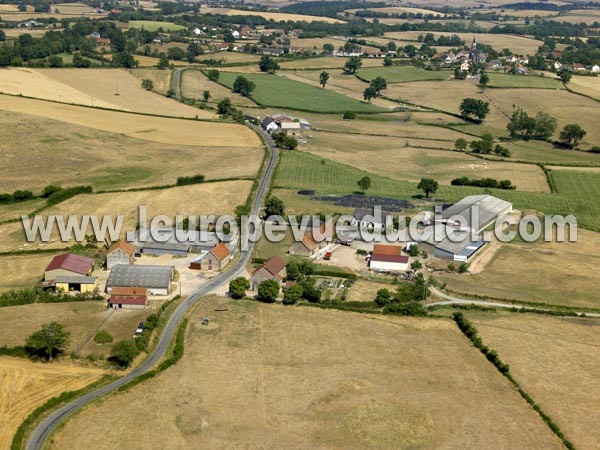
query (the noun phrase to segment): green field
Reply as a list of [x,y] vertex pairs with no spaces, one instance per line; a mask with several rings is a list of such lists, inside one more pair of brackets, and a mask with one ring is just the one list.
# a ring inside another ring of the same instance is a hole
[[449,78],[450,73],[446,71],[432,71],[426,70],[412,66],[395,66],[383,67],[364,68],[360,69],[357,74],[361,78],[369,81],[377,77],[384,77],[388,83],[393,83],[417,81],[436,80],[445,80]]
[[183,30],[187,28],[185,26],[179,25],[169,22],[157,21],[141,20],[129,21],[129,28],[142,28],[148,31],[154,32],[161,28],[165,31],[172,31]]
[[[450,201],[456,201],[468,195],[488,193],[511,202],[515,208],[537,210],[547,214],[575,214],[580,225],[593,230],[600,230],[600,179],[599,174],[556,171],[553,176],[559,190],[559,194],[549,194],[458,186],[441,185],[434,197]],[[343,164],[338,163],[299,151],[284,152],[275,179],[275,187],[295,189],[312,189],[321,194],[348,194],[357,190],[357,181],[367,174],[373,182],[367,194],[407,199],[423,192],[417,190],[417,183],[392,179],[380,176]]]
[[325,90],[296,81],[269,74],[246,74],[226,72],[221,72],[218,82],[232,89],[236,77],[242,75],[257,85],[252,94],[252,99],[264,106],[276,107],[304,111],[320,113],[341,113],[349,110],[359,112],[382,112],[382,109],[370,104],[361,102],[330,90]]
[[496,88],[528,88],[551,89],[564,89],[562,83],[556,78],[543,77],[531,75],[517,75],[505,74],[489,73],[488,75],[490,80],[488,86]]
[[590,152],[576,151],[570,151],[563,148],[556,148],[550,143],[543,141],[533,140],[527,141],[516,141],[503,143],[511,152],[512,156],[509,160],[516,160],[548,164],[584,166],[600,166],[600,154],[595,154]]

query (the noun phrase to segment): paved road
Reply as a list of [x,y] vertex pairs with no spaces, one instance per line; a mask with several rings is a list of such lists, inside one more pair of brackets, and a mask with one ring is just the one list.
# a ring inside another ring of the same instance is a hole
[[[184,316],[191,306],[208,293],[228,282],[233,278],[240,275],[244,270],[250,256],[253,245],[250,242],[248,252],[242,252],[240,258],[225,272],[221,273],[206,284],[200,287],[183,302],[177,308],[170,317],[154,350],[140,365],[127,375],[109,384],[78,398],[54,411],[35,428],[30,436],[26,446],[27,450],[41,450],[46,440],[58,425],[68,416],[92,401],[124,385],[153,368],[163,357],[179,326]],[[258,213],[267,190],[277,161],[277,151],[269,135],[265,133],[258,127],[248,124],[254,130],[262,135],[270,149],[270,156],[267,166],[256,193],[252,209],[253,215]]]
[[[452,296],[444,293],[434,287],[430,287],[431,292],[444,300],[427,304],[426,307],[450,305],[474,305],[488,307],[499,308],[514,309],[512,308],[521,309],[525,308],[528,309],[532,309],[542,311],[552,311],[545,308],[528,306],[506,303],[468,299]],[[580,312],[574,311],[577,315],[589,317],[600,317],[599,313]]]

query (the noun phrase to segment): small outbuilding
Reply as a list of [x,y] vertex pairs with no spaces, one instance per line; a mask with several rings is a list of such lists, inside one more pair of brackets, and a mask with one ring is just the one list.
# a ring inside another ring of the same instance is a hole
[[220,271],[230,262],[232,256],[227,246],[223,243],[219,243],[209,251],[203,254],[191,261],[189,268],[195,270]]
[[370,257],[369,262],[369,268],[374,271],[381,272],[390,272],[397,273],[404,272],[408,270],[409,257],[405,255],[402,255],[402,247],[399,245],[394,245],[376,244]]
[[268,260],[254,271],[250,280],[252,290],[255,291],[258,289],[258,285],[263,281],[270,280],[274,280],[282,284],[283,279],[287,276],[286,268],[286,264],[284,260],[278,256],[274,256]]
[[108,301],[108,307],[115,309],[142,309],[146,308],[148,300],[147,299],[147,289],[139,287],[114,287],[111,291],[111,295]]
[[107,253],[106,267],[109,271],[113,266],[120,264],[129,265],[133,264],[135,252],[135,246],[132,244],[124,240],[121,240],[113,244],[112,244]]

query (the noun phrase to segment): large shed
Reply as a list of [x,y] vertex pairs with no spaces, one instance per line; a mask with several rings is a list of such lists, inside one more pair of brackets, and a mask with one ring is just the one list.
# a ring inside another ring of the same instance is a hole
[[112,289],[117,287],[139,287],[146,288],[150,295],[168,295],[171,282],[173,278],[174,270],[173,266],[134,265],[133,265],[117,265],[112,268],[106,285],[106,289],[109,294],[112,294]]
[[[441,214],[436,215],[435,219],[438,220],[438,216],[441,216],[441,223],[458,227],[464,225],[468,228],[478,233],[483,230],[491,224],[499,217],[512,211],[512,204],[506,201],[490,195],[475,195],[468,196],[442,211]],[[463,224],[459,224],[462,220]]]

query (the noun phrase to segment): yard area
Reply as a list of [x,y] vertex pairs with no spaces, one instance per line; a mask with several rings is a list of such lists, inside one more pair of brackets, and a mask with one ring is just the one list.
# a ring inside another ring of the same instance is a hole
[[[262,105],[323,113],[339,113],[349,110],[360,112],[375,112],[380,111],[377,107],[348,97],[329,90],[325,90],[276,75],[260,74],[243,74],[248,79],[256,84],[256,88],[252,94],[252,99]],[[232,72],[222,72],[218,81],[231,89],[236,78],[242,74]]]
[[[187,328],[185,354],[177,365],[142,384],[93,404],[72,418],[55,435],[52,448],[112,448],[116,446],[169,447],[175,442],[184,447],[197,448],[229,447],[387,449],[489,447],[517,448],[540,447],[558,450],[562,445],[537,415],[510,385],[463,336],[450,320],[385,317],[329,311],[304,307],[293,308],[212,297],[200,302]],[[201,317],[211,317],[210,325],[200,325]],[[151,416],[135,413],[141,410],[155,411]],[[227,311],[214,312],[225,306]]]

